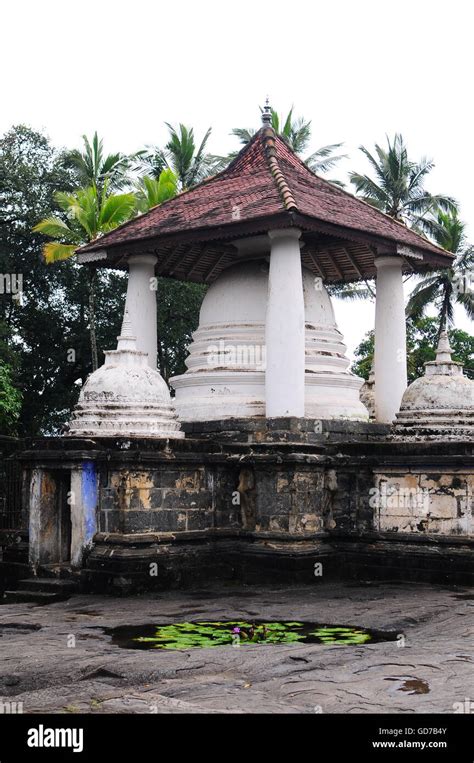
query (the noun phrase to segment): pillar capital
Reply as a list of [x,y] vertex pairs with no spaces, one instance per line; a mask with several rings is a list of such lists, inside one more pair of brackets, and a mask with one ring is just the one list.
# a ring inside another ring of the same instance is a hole
[[137,254],[129,256],[127,260],[128,264],[139,264],[150,265],[155,266],[158,260],[157,255],[147,254]]
[[403,264],[403,258],[397,255],[384,255],[386,254],[375,257],[374,262],[377,270],[386,267],[390,267],[401,268]]
[[283,228],[281,229],[273,229],[268,231],[268,237],[272,240],[283,238],[289,238],[298,239],[301,237],[302,231],[296,228]]

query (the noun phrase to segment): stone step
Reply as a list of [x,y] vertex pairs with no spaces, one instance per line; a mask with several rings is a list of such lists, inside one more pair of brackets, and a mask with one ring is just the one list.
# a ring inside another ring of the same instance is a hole
[[58,592],[59,593],[54,593],[39,591],[28,591],[22,590],[8,591],[8,590],[4,592],[2,603],[4,604],[11,603],[24,603],[28,602],[43,605],[65,600],[65,599],[69,598],[70,594]]
[[7,577],[11,575],[16,575],[17,579],[21,578],[25,575],[29,574],[31,570],[28,564],[21,561],[16,561],[4,560],[0,562],[0,577]]
[[16,587],[18,579],[23,579],[29,575],[31,571],[28,564],[20,563],[21,562],[2,561],[0,564],[0,601],[1,599],[1,594],[4,589],[10,589]]
[[46,578],[35,577],[17,581],[17,589],[23,591],[30,591],[34,592],[38,591],[52,593],[66,593],[71,594],[79,591],[79,586],[77,582],[73,580],[60,578]]
[[48,579],[63,579],[70,580],[73,574],[70,566],[64,563],[59,564],[43,565],[39,567],[38,572],[41,578]]
[[28,543],[19,543],[17,544],[3,545],[3,560],[6,561],[28,560]]

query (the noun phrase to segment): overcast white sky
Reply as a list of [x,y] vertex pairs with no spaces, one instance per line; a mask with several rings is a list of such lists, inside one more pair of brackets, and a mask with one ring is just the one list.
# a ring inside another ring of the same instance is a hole
[[[337,0],[332,2],[241,0],[235,3],[216,0],[184,0],[166,3],[147,0],[81,0],[75,4],[57,0],[16,0],[2,5],[1,86],[0,133],[21,122],[46,131],[56,145],[79,146],[82,134],[97,131],[104,137],[107,150],[133,151],[149,143],[163,143],[166,137],[165,121],[192,124],[199,138],[208,126],[214,127],[209,149],[214,153],[225,153],[236,145],[229,133],[232,126],[258,126],[260,105],[268,94],[273,107],[282,112],[294,104],[296,112],[313,121],[313,149],[328,143],[343,141],[350,159],[338,175],[348,168],[367,169],[357,149],[361,143],[369,147],[398,130],[404,135],[413,159],[426,155],[435,159],[436,167],[429,179],[428,190],[450,194],[460,201],[462,215],[474,240],[472,79],[473,75],[472,43],[474,11],[465,0],[396,0]],[[373,324],[373,305],[336,305],[339,324],[351,351]],[[469,321],[458,313],[458,326],[473,331]]]

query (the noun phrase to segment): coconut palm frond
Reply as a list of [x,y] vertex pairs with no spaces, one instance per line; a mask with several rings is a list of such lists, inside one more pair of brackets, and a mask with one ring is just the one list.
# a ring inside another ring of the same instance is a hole
[[158,179],[146,176],[142,177],[137,185],[136,196],[137,209],[141,212],[145,212],[169,199],[174,197],[177,193],[178,180],[177,177],[171,169],[168,168],[163,170]]
[[73,240],[78,243],[80,243],[74,232],[69,225],[59,218],[53,217],[44,219],[33,228],[33,231],[61,240],[62,239]]
[[79,182],[83,187],[94,185],[101,189],[104,182],[107,179],[112,190],[118,190],[129,182],[128,174],[134,155],[128,156],[119,152],[106,155],[104,151],[103,140],[99,138],[96,130],[91,140],[85,135],[81,136],[85,147],[83,151],[75,149],[67,154],[65,160],[66,165],[74,168],[77,174]]
[[76,244],[72,245],[64,244],[57,241],[45,243],[43,250],[43,255],[46,263],[49,264],[70,259],[77,248]]
[[406,316],[415,320],[421,318],[425,313],[429,305],[432,304],[440,292],[440,286],[436,275],[423,280],[415,287],[410,296],[406,308]]
[[464,309],[468,317],[472,320],[474,320],[474,292],[471,290],[472,286],[472,281],[471,286],[464,292],[458,294],[456,298],[456,302],[461,305]]
[[336,297],[345,300],[356,300],[369,299],[374,296],[374,292],[369,286],[363,287],[357,284],[327,284],[326,288],[331,297]]
[[452,213],[456,211],[457,205],[454,199],[446,195],[429,193],[424,186],[425,180],[434,167],[433,161],[423,156],[417,163],[409,159],[407,147],[401,134],[396,132],[392,139],[387,136],[387,146],[383,147],[376,143],[373,153],[363,146],[359,148],[370,165],[373,176],[354,172],[350,173],[350,179],[358,194],[365,200],[399,221],[411,226],[419,232],[430,235],[435,229],[426,219],[433,216],[439,210]]
[[249,128],[234,128],[231,130],[231,134],[238,138],[241,144],[245,145],[251,141],[255,134],[256,130]]
[[101,233],[108,232],[132,217],[136,208],[136,199],[132,192],[127,194],[116,194],[103,199],[100,207],[98,221],[98,228]]
[[343,159],[347,158],[347,154],[335,154],[335,152],[342,147],[343,143],[339,143],[335,144],[331,144],[320,148],[304,160],[306,165],[317,174],[318,173],[325,173],[332,168]]

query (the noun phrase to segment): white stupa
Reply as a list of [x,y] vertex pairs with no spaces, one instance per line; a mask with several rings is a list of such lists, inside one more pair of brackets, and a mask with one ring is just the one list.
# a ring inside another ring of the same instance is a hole
[[137,350],[127,310],[125,313],[121,333],[118,339],[117,351],[105,351],[105,363],[89,376],[82,389],[69,426],[68,435],[78,437],[119,437],[182,438],[184,434],[180,429],[167,385],[158,372],[149,366],[147,353]]
[[[203,301],[199,325],[189,349],[186,373],[171,379],[170,383],[176,391],[175,405],[181,421],[200,421],[265,415],[265,325],[268,284],[268,263],[264,260],[251,260],[226,269],[210,287]],[[368,412],[359,399],[359,390],[364,380],[348,372],[349,362],[345,355],[346,348],[336,325],[333,308],[327,291],[309,270],[303,269],[303,280],[306,331],[305,416],[309,418],[348,418],[358,420],[368,420]]]
[[395,438],[408,436],[425,439],[467,439],[472,441],[474,434],[474,382],[463,375],[463,368],[461,364],[453,361],[447,332],[443,331],[440,336],[435,360],[425,363],[425,374],[414,381],[407,389],[402,399],[401,407],[394,423],[393,434]]

